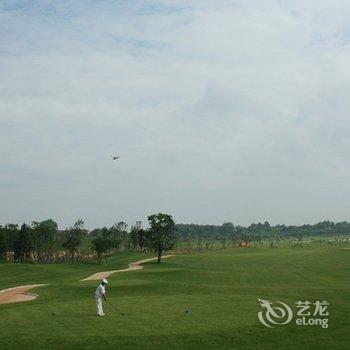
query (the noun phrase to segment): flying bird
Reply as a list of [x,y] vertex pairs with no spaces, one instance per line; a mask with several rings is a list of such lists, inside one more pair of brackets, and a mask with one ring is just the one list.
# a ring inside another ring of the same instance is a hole
[[112,156],[113,160],[116,160],[120,158],[120,156]]

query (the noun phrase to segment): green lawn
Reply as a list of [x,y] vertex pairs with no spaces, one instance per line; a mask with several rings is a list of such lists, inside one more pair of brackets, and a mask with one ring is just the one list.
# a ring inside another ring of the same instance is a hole
[[[48,286],[31,290],[41,295],[38,299],[28,302],[0,305],[0,319],[1,323],[0,340],[0,349],[131,349],[252,349],[256,350],[271,349],[345,349],[350,347],[350,270],[350,250],[344,250],[342,245],[320,245],[300,248],[265,248],[235,249],[216,252],[177,255],[159,264],[147,263],[142,271],[130,272],[110,276],[107,291],[110,300],[127,313],[123,317],[105,304],[105,318],[95,316],[94,292],[97,282],[78,282],[94,272],[126,267],[129,262],[146,256],[135,253],[121,253],[109,259],[105,265],[81,264],[36,265],[0,264],[0,289],[24,284],[49,283]],[[297,326],[293,323],[269,329],[258,322],[257,314],[261,309],[257,298],[286,302],[295,310],[294,303],[299,300],[326,300],[330,303],[329,329],[313,326]],[[52,316],[53,310],[58,315]]]

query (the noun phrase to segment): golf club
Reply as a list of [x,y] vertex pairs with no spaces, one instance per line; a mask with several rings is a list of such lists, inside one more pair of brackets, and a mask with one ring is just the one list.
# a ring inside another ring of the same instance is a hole
[[113,308],[123,316],[125,315],[125,313],[121,311],[115,306],[107,299],[106,301],[110,304],[111,307],[112,305],[112,309]]

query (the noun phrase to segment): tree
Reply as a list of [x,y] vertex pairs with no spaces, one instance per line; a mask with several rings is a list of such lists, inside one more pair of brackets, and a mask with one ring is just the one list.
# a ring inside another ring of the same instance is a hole
[[0,259],[5,257],[7,250],[6,242],[5,237],[5,228],[3,228],[0,224]]
[[149,233],[150,243],[152,248],[157,252],[158,256],[158,263],[162,262],[161,261],[162,251],[173,248],[175,244],[176,239],[175,234],[175,224],[173,219],[171,215],[160,213],[148,216],[148,219],[150,227]]
[[21,262],[25,259],[30,257],[30,255],[33,250],[33,246],[32,231],[31,227],[25,224],[23,224],[20,229],[18,233],[17,238],[14,243],[14,257],[15,261],[20,262]]
[[121,246],[123,251],[126,251],[128,248],[128,234],[127,229],[128,225],[125,222],[121,221],[116,224],[116,228],[120,238],[121,242]]
[[[141,237],[144,232],[141,227],[141,221],[136,221],[136,224],[131,227],[130,236],[130,238],[133,249],[134,251],[139,246],[142,250],[142,236],[141,238],[141,242],[139,238]],[[140,235],[140,231],[142,231],[141,233]]]
[[304,235],[304,234],[301,230],[297,235],[297,240],[296,245],[302,247],[302,242]]
[[6,226],[4,227],[0,225],[0,258],[6,259],[7,255],[7,251],[8,253],[10,250],[8,242],[8,236],[9,236],[7,227]]
[[11,261],[13,256],[14,249],[14,245],[18,235],[18,225],[9,223],[7,224],[6,224],[3,230],[3,245],[5,250],[4,254],[5,258]]
[[72,262],[74,262],[75,254],[77,251],[82,241],[82,238],[86,235],[86,231],[83,229],[84,221],[80,219],[78,219],[74,226],[70,228],[66,231],[64,240],[62,244],[63,248],[69,251],[71,255]]
[[141,228],[141,229],[138,230],[137,235],[139,248],[143,251],[146,246],[147,241],[146,232],[145,230]]
[[102,258],[103,254],[108,252],[111,245],[111,241],[106,237],[98,236],[92,240],[93,250],[95,250],[97,254],[100,265],[102,262]]
[[111,242],[111,246],[117,250],[126,250],[128,242],[127,241],[128,236],[127,229],[127,225],[125,222],[121,221],[117,223],[116,223],[111,227],[109,229],[105,228],[102,228],[104,238],[108,236]]
[[233,224],[231,222],[227,222],[223,224],[222,224],[221,228],[222,232],[225,236],[229,236],[231,234],[235,232],[235,228]]
[[44,262],[49,263],[52,258],[54,250],[55,250],[58,237],[58,226],[56,222],[51,219],[40,222],[32,222],[33,233],[33,237],[34,249],[36,253],[36,259],[40,262]]

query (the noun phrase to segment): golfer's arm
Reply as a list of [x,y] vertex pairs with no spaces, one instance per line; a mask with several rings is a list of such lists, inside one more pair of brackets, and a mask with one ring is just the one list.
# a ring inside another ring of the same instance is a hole
[[103,298],[106,302],[107,301],[106,294],[103,294]]

